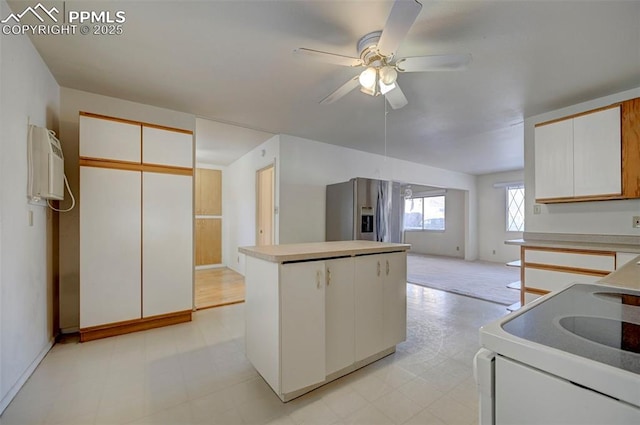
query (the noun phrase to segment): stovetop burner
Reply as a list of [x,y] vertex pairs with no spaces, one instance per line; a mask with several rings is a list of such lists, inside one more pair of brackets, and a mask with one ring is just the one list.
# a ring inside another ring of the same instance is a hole
[[543,301],[535,307],[515,317],[502,325],[503,330],[518,337],[635,373],[640,375],[640,292],[606,287],[599,285],[575,284],[567,289]]

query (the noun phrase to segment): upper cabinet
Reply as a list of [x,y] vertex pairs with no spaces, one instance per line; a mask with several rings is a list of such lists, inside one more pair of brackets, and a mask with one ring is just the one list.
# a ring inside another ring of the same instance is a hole
[[537,203],[550,203],[635,198],[640,197],[638,182],[640,178],[640,136],[637,128],[640,122],[640,102],[636,99],[607,107],[598,110],[537,125],[535,129],[535,195]]
[[143,155],[143,162],[147,164],[161,165],[192,168],[193,163],[193,137],[191,132],[176,130],[170,130],[146,126],[142,126]]
[[141,162],[141,128],[140,124],[127,122],[123,120],[111,119],[102,119],[87,115],[80,115],[80,139],[79,156],[86,158],[94,158],[139,163]]

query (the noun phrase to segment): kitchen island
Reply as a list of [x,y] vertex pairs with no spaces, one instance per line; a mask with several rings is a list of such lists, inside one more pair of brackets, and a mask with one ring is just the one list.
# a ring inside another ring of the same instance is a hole
[[406,251],[411,245],[363,241],[340,241],[317,243],[293,244],[238,248],[247,256],[245,277],[246,291],[245,311],[246,317],[246,356],[282,401],[288,401],[394,352],[396,344],[406,340]]

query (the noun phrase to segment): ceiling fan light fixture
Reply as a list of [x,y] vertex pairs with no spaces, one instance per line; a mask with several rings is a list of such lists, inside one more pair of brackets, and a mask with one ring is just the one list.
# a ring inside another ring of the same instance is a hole
[[390,84],[385,84],[380,78],[379,85],[380,94],[384,95],[397,87],[395,83],[393,82]]
[[380,76],[380,82],[385,84],[389,86],[394,84],[397,78],[397,73],[396,69],[392,66],[386,65],[387,66],[382,67],[379,72]]
[[362,86],[360,89],[361,92],[371,96],[376,96],[377,92],[372,88],[369,88]]
[[362,87],[367,89],[374,90],[376,85],[376,81],[378,77],[378,73],[376,69],[372,67],[368,67],[361,73],[359,77],[359,81]]

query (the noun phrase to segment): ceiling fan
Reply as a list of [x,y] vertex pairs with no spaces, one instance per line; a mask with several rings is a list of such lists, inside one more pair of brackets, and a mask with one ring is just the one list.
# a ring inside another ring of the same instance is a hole
[[400,44],[407,34],[420,12],[422,5],[416,0],[395,0],[389,16],[383,30],[368,33],[359,40],[357,45],[358,57],[352,57],[304,48],[295,49],[293,53],[297,56],[328,63],[344,66],[365,68],[360,74],[356,75],[320,102],[322,104],[330,104],[341,98],[359,86],[361,92],[374,96],[384,95],[390,106],[394,109],[400,109],[409,103],[397,82],[398,72],[450,71],[465,69],[471,61],[471,54],[436,55],[401,58],[396,58],[395,54]]

